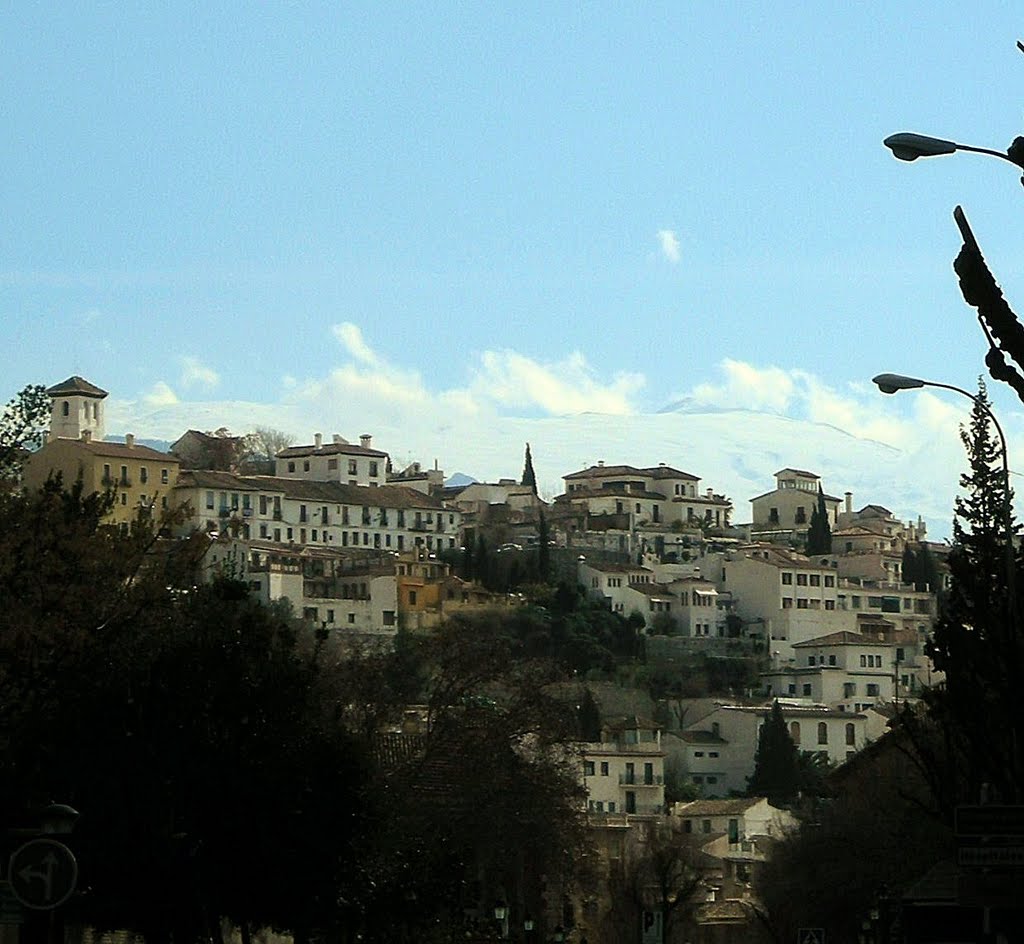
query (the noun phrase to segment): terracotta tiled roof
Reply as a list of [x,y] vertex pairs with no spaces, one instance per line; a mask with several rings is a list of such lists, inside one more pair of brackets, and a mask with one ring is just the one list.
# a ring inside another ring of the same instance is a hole
[[130,447],[123,442],[53,439],[50,443],[72,444],[77,448],[96,456],[103,457],[145,459],[169,464],[178,465],[180,461],[174,456],[137,443]]
[[90,383],[78,375],[74,375],[62,382],[54,385],[45,391],[52,397],[63,395],[82,395],[100,398],[106,397],[109,393]]
[[251,477],[243,477],[234,473],[209,470],[184,470],[178,475],[178,487],[199,487],[229,489],[240,491],[256,491],[265,487],[255,484]]

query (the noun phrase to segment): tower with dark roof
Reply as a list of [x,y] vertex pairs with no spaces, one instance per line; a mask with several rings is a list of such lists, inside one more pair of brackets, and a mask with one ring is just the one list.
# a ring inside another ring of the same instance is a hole
[[102,441],[105,437],[104,399],[108,396],[107,392],[76,375],[47,389],[47,393],[51,398],[50,438],[80,439],[86,431],[93,440]]

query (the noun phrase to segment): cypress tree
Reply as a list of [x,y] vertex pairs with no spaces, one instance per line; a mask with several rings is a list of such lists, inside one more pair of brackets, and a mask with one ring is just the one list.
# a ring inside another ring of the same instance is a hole
[[928,652],[937,670],[945,672],[945,683],[925,693],[930,713],[945,733],[953,754],[959,794],[953,802],[977,802],[983,782],[989,784],[1003,802],[1018,803],[1024,798],[1024,724],[1019,705],[1020,672],[1024,661],[1018,623],[1015,587],[1009,585],[1010,572],[1020,570],[1007,552],[1007,522],[1011,532],[1017,531],[1010,512],[1012,497],[1003,473],[1001,446],[992,431],[986,387],[981,380],[969,426],[960,430],[969,461],[969,472],[960,477],[962,495],[956,499],[953,526],[953,548],[948,557],[952,586],[934,629]]
[[775,699],[761,729],[755,756],[755,770],[748,780],[748,796],[765,796],[773,806],[781,806],[795,799],[799,790],[801,775],[797,749],[790,735],[779,702]]
[[540,507],[538,525],[538,554],[537,558],[539,579],[545,583],[549,582],[551,573],[551,559],[549,543],[550,537],[550,532],[543,509]]
[[521,485],[530,487],[535,496],[537,493],[536,477],[533,466],[531,452],[529,443],[526,443],[524,467],[522,476]]
[[830,554],[832,549],[832,538],[827,509],[825,503],[823,492],[819,484],[818,500],[812,512],[806,543],[806,554],[811,555]]

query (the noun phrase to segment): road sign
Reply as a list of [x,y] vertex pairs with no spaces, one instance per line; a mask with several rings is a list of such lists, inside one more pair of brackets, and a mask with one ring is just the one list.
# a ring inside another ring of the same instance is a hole
[[11,854],[8,869],[8,879],[12,893],[26,907],[38,910],[47,910],[55,908],[66,901],[76,888],[78,870],[76,860],[70,849],[64,844],[52,839],[40,838],[26,842]]
[[1024,805],[967,805],[957,807],[955,811],[955,833],[957,837],[1024,837]]
[[990,844],[991,845],[962,845],[957,850],[957,856],[958,866],[972,868],[1018,869],[1024,866],[1024,846],[1017,846]]
[[797,944],[825,944],[825,930],[822,928],[800,928],[798,931]]

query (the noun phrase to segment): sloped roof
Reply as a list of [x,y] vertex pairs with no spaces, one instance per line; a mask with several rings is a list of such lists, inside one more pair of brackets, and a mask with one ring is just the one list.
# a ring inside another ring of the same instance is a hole
[[231,489],[239,491],[256,491],[263,487],[254,483],[252,477],[243,477],[231,472],[208,470],[183,470],[179,475],[177,483],[179,487],[200,487],[224,489]]
[[684,803],[673,804],[673,814],[681,817],[700,816],[704,817],[739,814],[762,802],[763,797],[746,797],[742,798],[716,799],[700,799]]
[[653,478],[682,478],[694,481],[700,481],[699,477],[666,465],[661,465],[654,467],[640,468],[624,464],[618,465],[594,465],[580,471],[563,476],[564,480],[625,475],[629,475]]
[[826,646],[859,645],[883,645],[878,640],[874,640],[861,634],[848,631],[840,631],[793,644],[791,648],[812,648]]
[[808,471],[787,467],[774,473],[776,477],[789,473],[803,477],[815,479],[821,479],[819,474]]
[[47,388],[46,393],[52,397],[63,395],[81,395],[99,398],[107,397],[108,393],[77,375],[73,375],[62,382]]
[[179,465],[179,460],[174,456],[137,443],[131,446],[123,442],[118,442],[90,440],[52,439],[48,445],[52,446],[59,443],[63,446],[69,446],[100,457],[146,459],[170,464]]
[[308,457],[314,455],[335,455],[339,454],[356,455],[378,458],[386,458],[388,454],[382,451],[345,442],[329,442],[318,447],[314,444],[293,446],[286,448],[277,453],[275,457],[283,459],[301,457]]

